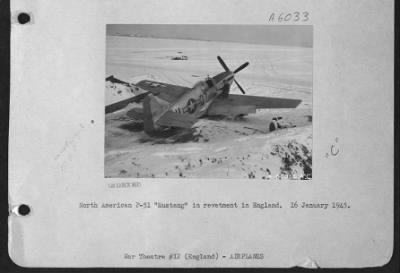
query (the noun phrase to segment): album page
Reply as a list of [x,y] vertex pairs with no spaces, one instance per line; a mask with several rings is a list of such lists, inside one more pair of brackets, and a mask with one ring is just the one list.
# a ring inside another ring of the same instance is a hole
[[383,266],[391,260],[393,247],[393,211],[394,23],[394,1],[273,0],[267,1],[218,0],[214,1],[175,0],[163,1],[131,1],[91,0],[83,1],[17,0],[11,2],[11,89],[9,141],[9,255],[16,264],[25,267],[259,267],[354,268]]

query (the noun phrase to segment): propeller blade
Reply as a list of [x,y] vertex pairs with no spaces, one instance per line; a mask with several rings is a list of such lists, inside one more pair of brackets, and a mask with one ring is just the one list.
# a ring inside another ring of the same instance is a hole
[[217,58],[221,65],[225,70],[225,71],[229,72],[230,70],[229,69],[223,60],[220,56],[217,56]]
[[234,72],[236,74],[237,73],[249,65],[249,62],[247,62],[243,64],[237,68]]
[[234,81],[239,88],[244,95],[245,93],[245,91],[244,90],[239,83],[235,80]]

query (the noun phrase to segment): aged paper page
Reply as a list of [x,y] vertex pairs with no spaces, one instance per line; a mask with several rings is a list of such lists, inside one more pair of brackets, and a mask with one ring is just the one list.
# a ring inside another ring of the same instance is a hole
[[[9,255],[17,265],[29,267],[292,267],[353,268],[382,266],[390,261],[393,248],[393,51],[393,1],[332,1],[259,1],[182,1],[80,1],[12,0],[10,137],[9,150]],[[22,11],[31,19],[24,24],[18,22]]]

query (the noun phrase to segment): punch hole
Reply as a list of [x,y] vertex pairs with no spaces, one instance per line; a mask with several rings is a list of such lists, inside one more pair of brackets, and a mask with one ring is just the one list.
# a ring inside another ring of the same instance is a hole
[[14,11],[12,16],[11,18],[11,22],[12,24],[25,25],[30,25],[34,23],[33,20],[34,22],[33,14],[29,12],[18,10],[16,11]]
[[25,216],[29,215],[31,210],[29,206],[25,204],[22,204],[18,206],[18,210],[17,210],[19,215],[24,216]]
[[30,22],[31,18],[30,14],[29,14],[25,12],[20,12],[17,17],[18,22],[21,24],[26,24]]

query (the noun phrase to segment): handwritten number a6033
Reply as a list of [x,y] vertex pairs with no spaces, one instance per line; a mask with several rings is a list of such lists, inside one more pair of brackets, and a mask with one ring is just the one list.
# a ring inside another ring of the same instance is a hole
[[275,14],[277,13],[273,12],[269,15],[268,21],[273,23],[278,22],[278,23],[287,22],[300,22],[298,21],[306,22],[310,20],[310,16],[309,12],[305,11],[301,12],[297,11],[290,13],[284,13],[286,12]]

